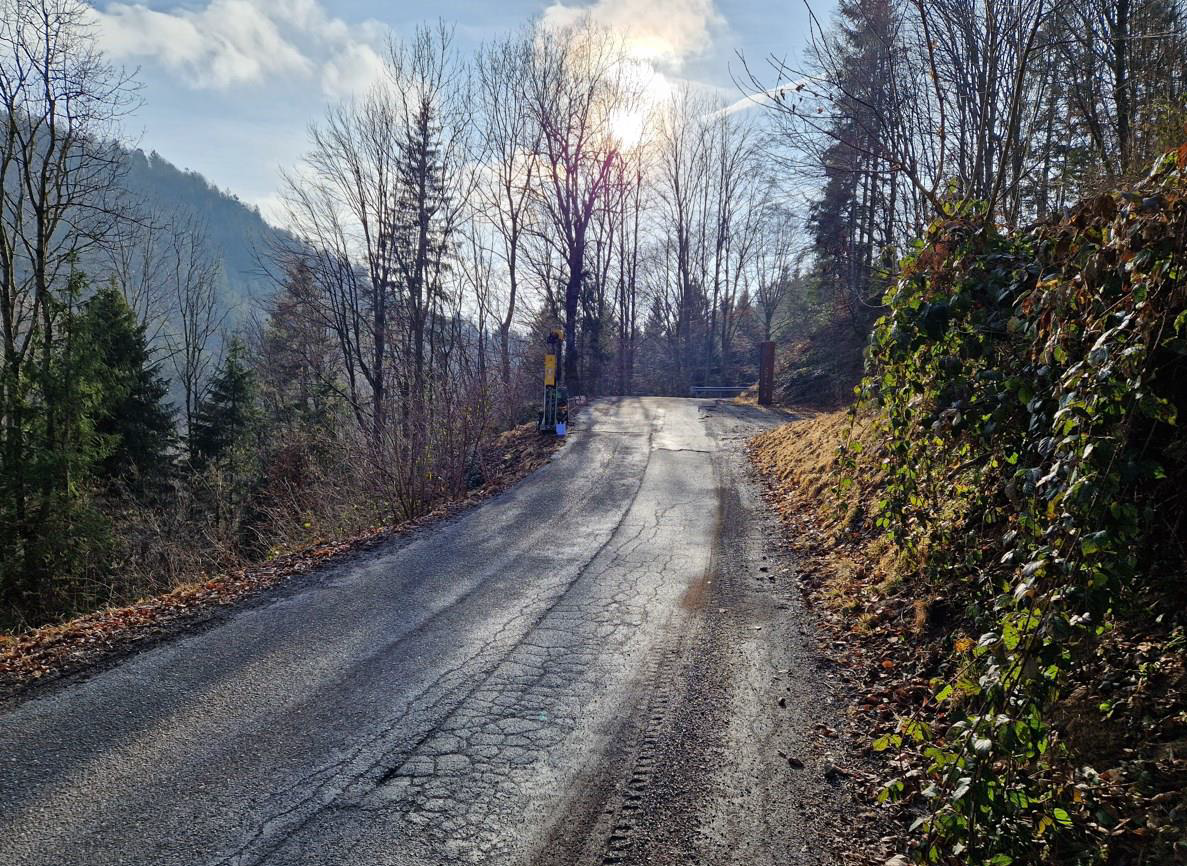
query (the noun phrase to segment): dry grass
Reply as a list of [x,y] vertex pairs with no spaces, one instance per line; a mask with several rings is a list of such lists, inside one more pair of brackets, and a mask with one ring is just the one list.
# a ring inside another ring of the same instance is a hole
[[51,680],[127,651],[133,646],[198,621],[219,608],[230,606],[298,575],[304,574],[458,513],[503,490],[548,461],[564,441],[540,436],[531,422],[496,435],[482,451],[486,482],[461,497],[442,503],[424,516],[392,526],[378,526],[347,535],[318,539],[294,549],[276,548],[268,561],[176,582],[168,591],[138,599],[135,603],[112,606],[81,616],[20,633],[0,634],[0,698],[19,693],[35,682]]
[[[952,636],[941,634],[946,626],[944,605],[918,577],[921,554],[917,551],[913,562],[874,523],[883,480],[876,431],[871,418],[846,410],[815,413],[753,438],[750,459],[766,480],[768,500],[781,513],[790,546],[802,556],[804,588],[833,627],[848,638],[858,638],[854,650],[874,656],[899,658],[896,667],[921,654],[933,657],[935,640],[947,646]],[[842,456],[842,445],[851,453],[862,452],[855,465]]]
[[[960,696],[938,705],[934,698],[938,683],[954,681],[971,669],[974,638],[956,587],[935,588],[922,577],[928,550],[917,551],[911,560],[874,526],[872,517],[881,486],[879,449],[871,423],[842,411],[814,414],[754,438],[751,445],[751,461],[766,478],[768,498],[783,518],[790,546],[800,555],[801,586],[832,634],[827,649],[859,693],[850,711],[850,734],[857,748],[867,748],[876,737],[893,732],[902,718],[920,719],[940,731],[965,711]],[[1111,862],[1150,862],[1128,854],[1145,850],[1155,833],[1178,834],[1181,850],[1187,850],[1184,819],[1187,812],[1187,724],[1183,695],[1187,694],[1187,659],[1183,634],[1123,622],[1100,642],[1093,660],[1067,684],[1068,696],[1054,708],[1053,728],[1081,764],[1103,771],[1092,795],[1119,818],[1115,843],[1125,855]],[[906,803],[885,808],[901,822],[893,838],[900,851],[910,837],[907,826],[917,813]],[[856,470],[838,457],[840,444],[860,441],[865,455]],[[908,764],[884,765],[885,776],[900,775]],[[1110,720],[1100,717],[1106,703],[1114,708]],[[841,481],[852,474],[854,483],[842,491]]]
[[[751,460],[768,480],[776,505],[785,519],[809,516],[811,520],[799,528],[807,531],[811,541],[833,544],[858,538],[865,524],[870,504],[857,493],[857,484],[850,493],[840,489],[844,474],[839,448],[844,444],[863,441],[871,427],[867,419],[853,416],[847,409],[832,412],[800,413],[804,418],[759,435],[751,442]],[[877,479],[870,479],[861,487],[867,490],[876,485]]]
[[857,470],[858,478],[841,454],[841,447],[859,445],[867,454],[874,444],[870,420],[845,410],[815,413],[753,438],[749,457],[767,482],[768,499],[782,516],[790,546],[802,556],[805,588],[839,631],[861,637],[899,628],[902,620],[915,620],[916,601],[904,592],[901,555],[885,535],[876,529],[872,520],[881,479],[867,458]]

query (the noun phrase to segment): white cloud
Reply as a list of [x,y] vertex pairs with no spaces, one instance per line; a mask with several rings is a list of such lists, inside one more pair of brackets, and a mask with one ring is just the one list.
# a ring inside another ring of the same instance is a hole
[[598,0],[589,6],[568,5],[561,0],[556,1],[544,11],[542,18],[546,26],[563,27],[575,23],[587,13],[596,23],[624,34],[629,49],[637,59],[654,63],[676,70],[687,60],[706,52],[710,48],[715,30],[724,27],[724,19],[715,8],[714,0]]
[[328,96],[342,98],[355,94],[363,93],[385,74],[384,60],[370,45],[363,43],[351,43],[343,48],[323,64],[321,75],[321,84],[323,92]]
[[224,89],[238,85],[259,83],[282,75],[317,80],[326,96],[341,97],[366,89],[383,70],[377,48],[386,36],[386,30],[375,22],[353,25],[329,15],[317,0],[208,0],[202,7],[157,11],[142,3],[112,2],[96,13],[101,43],[108,55],[119,60],[153,59],[194,89]]
[[786,100],[789,94],[803,90],[811,82],[806,77],[792,81],[782,83],[773,88],[746,94],[714,114],[714,116],[729,115],[759,107],[768,107],[781,100]]

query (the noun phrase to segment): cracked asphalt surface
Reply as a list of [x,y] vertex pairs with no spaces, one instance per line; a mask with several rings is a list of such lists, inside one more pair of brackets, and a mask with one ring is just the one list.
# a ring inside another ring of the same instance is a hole
[[785,418],[727,402],[658,398],[595,400],[576,421],[570,440],[551,463],[512,489],[456,519],[317,574],[203,632],[180,636],[87,679],[35,696],[0,717],[0,864],[140,864],[308,864],[833,863],[852,794],[829,769],[838,758],[821,733],[843,701],[815,648],[813,627],[794,588],[794,564],[778,559],[773,524],[746,475],[742,444],[752,434]]

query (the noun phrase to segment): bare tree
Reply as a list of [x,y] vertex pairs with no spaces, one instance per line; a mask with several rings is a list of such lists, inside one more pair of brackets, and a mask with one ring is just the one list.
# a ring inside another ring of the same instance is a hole
[[777,58],[769,58],[776,77],[772,86],[751,72],[750,83],[767,95],[764,102],[782,123],[787,140],[795,147],[828,151],[832,145],[843,150],[855,173],[857,194],[885,212],[880,182],[891,173],[907,179],[926,214],[941,211],[950,179],[958,178],[960,195],[985,201],[984,219],[995,219],[1010,181],[1029,171],[1026,143],[1040,118],[1027,108],[1040,100],[1031,74],[1039,52],[1049,50],[1038,38],[1057,5],[1051,0],[964,3],[956,0],[928,0],[900,9],[886,2],[844,4],[839,12],[852,25],[829,31],[815,23],[810,53],[815,68],[794,68]]
[[[690,87],[686,86],[679,90],[660,116],[657,133],[659,196],[665,207],[665,220],[672,235],[678,301],[675,306],[676,326],[681,346],[677,371],[681,390],[686,390],[692,377],[694,320],[703,312],[705,283],[707,275],[707,235],[715,221],[708,211],[713,200],[710,188],[714,173],[711,136],[705,119],[716,107],[711,101],[696,98]],[[717,232],[717,240],[724,243],[724,234]]]
[[1058,26],[1051,28],[1050,39],[1060,50],[1069,111],[1073,120],[1072,133],[1082,132],[1096,152],[1104,180],[1136,172],[1160,150],[1174,145],[1180,119],[1177,112],[1167,110],[1181,101],[1187,70],[1187,40],[1184,11],[1179,0],[1078,0],[1057,7]]
[[[712,256],[711,295],[708,299],[709,317],[704,352],[707,364],[713,356],[715,336],[720,350],[723,384],[733,384],[726,375],[733,327],[732,317],[740,285],[751,264],[757,243],[761,242],[761,221],[767,212],[757,205],[768,193],[764,167],[760,163],[754,126],[719,107],[705,119],[709,126],[711,163],[715,168],[710,178],[713,220],[705,243]],[[707,365],[704,375],[707,380],[709,374]]]
[[616,300],[615,315],[617,327],[618,394],[629,394],[633,392],[635,357],[639,335],[638,309],[642,219],[645,199],[644,168],[645,154],[643,148],[636,148],[619,161],[617,184],[620,191],[616,216],[620,224],[618,235]]
[[401,133],[393,97],[387,86],[380,85],[357,103],[330,108],[322,125],[311,128],[312,150],[306,155],[302,172],[286,177],[286,199],[289,218],[308,251],[304,261],[321,291],[325,319],[334,329],[348,374],[355,416],[378,437],[385,425],[388,352],[389,310],[397,279],[394,253],[397,231],[396,137]]
[[[481,221],[471,218],[459,232],[457,263],[458,267],[459,284],[467,290],[465,294],[473,299],[473,324],[477,334],[476,350],[474,354],[477,378],[484,396],[487,390],[487,338],[490,318],[494,317],[502,338],[503,313],[497,295],[494,254],[491,246],[483,235]],[[510,393],[510,375],[508,371],[503,382],[503,392],[505,396]],[[460,302],[464,293],[460,292],[456,294]],[[456,314],[460,321],[461,311],[459,307]]]
[[587,19],[581,24],[561,30],[538,30],[534,35],[531,58],[525,80],[526,97],[539,141],[542,177],[537,198],[550,226],[549,235],[565,265],[563,307],[566,338],[565,379],[571,390],[581,390],[577,325],[589,227],[596,208],[609,183],[620,144],[613,133],[612,122],[615,112],[633,111],[637,98],[625,78],[621,42],[614,35],[598,29]]
[[677,373],[683,388],[694,381],[707,382],[712,378],[715,358],[719,357],[723,376],[732,332],[731,317],[741,273],[750,265],[761,209],[749,208],[750,188],[759,183],[762,172],[752,126],[743,117],[728,111],[722,101],[683,86],[661,110],[656,125],[656,166],[653,180],[661,207],[658,215],[671,234],[679,301],[674,308],[681,349]]
[[769,341],[778,338],[783,323],[778,320],[794,284],[793,274],[797,228],[793,216],[784,208],[773,202],[760,192],[748,209],[757,217],[749,235],[754,238],[754,296],[758,303],[763,325],[762,339]]
[[323,317],[341,347],[355,414],[378,443],[388,423],[389,390],[394,384],[405,419],[415,403],[423,401],[437,335],[430,324],[444,302],[444,279],[452,243],[473,174],[466,170],[470,122],[464,76],[452,51],[448,28],[420,29],[409,43],[391,43],[387,78],[360,100],[331,108],[322,124],[311,129],[312,146],[300,171],[286,177],[288,215],[303,243],[302,257],[322,291]]
[[533,186],[538,180],[540,129],[533,123],[522,85],[531,61],[531,36],[518,36],[484,47],[477,60],[478,90],[480,101],[479,125],[483,146],[483,159],[487,176],[477,188],[484,210],[500,241],[500,252],[507,272],[507,298],[498,322],[501,379],[508,418],[513,417],[515,407],[508,399],[512,393],[510,343],[520,290],[522,241],[530,226]]
[[170,232],[162,272],[171,297],[171,326],[164,339],[176,380],[180,384],[183,394],[183,420],[188,437],[215,360],[211,352],[211,341],[222,329],[229,311],[219,306],[217,292],[218,264],[207,245],[204,228],[195,218],[187,218],[175,223]]
[[171,221],[156,209],[147,209],[138,214],[131,214],[116,223],[115,230],[102,248],[107,276],[118,285],[126,301],[146,330],[150,343],[157,344],[167,327],[169,309],[175,301],[169,294],[167,282],[169,239],[172,230]]

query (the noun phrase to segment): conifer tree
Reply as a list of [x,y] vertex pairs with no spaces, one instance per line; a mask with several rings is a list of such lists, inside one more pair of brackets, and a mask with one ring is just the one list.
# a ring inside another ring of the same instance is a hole
[[283,433],[286,438],[332,429],[340,405],[334,384],[338,371],[334,361],[335,346],[331,334],[320,320],[309,312],[312,308],[311,295],[315,291],[309,267],[299,262],[292,266],[277,296],[273,299],[268,318],[260,334],[255,354],[258,400],[264,423],[269,430]]
[[92,422],[101,447],[94,469],[97,481],[124,483],[139,493],[146,493],[169,476],[175,439],[174,410],[167,402],[168,384],[160,372],[160,364],[152,360],[145,329],[121,293],[112,285],[95,294],[84,306],[83,327],[94,356],[94,373],[100,393]]
[[899,134],[885,125],[893,92],[888,81],[887,47],[894,18],[892,6],[883,0],[842,0],[838,7],[837,33],[829,61],[845,72],[831,101],[833,113],[825,128],[828,144],[819,155],[823,174],[821,190],[809,213],[808,226],[813,240],[820,277],[833,287],[834,314],[846,318],[856,334],[864,336],[872,320],[872,300],[878,293],[872,278],[878,250],[895,242],[893,223],[898,182],[886,159],[887,144],[881,138]]
[[189,446],[192,459],[199,467],[231,456],[235,447],[244,444],[257,427],[256,387],[253,374],[246,358],[246,350],[242,342],[237,338],[231,341],[226,358],[215,373],[207,393],[199,404],[189,438]]

